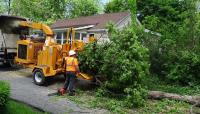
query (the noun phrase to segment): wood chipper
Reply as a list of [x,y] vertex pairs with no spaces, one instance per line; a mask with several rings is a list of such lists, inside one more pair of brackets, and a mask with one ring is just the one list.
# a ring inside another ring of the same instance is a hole
[[[22,34],[21,38],[22,39],[17,41],[17,55],[15,58],[15,62],[17,63],[33,69],[32,71],[33,75],[33,79],[36,85],[43,85],[48,77],[57,76],[55,75],[64,73],[64,69],[62,65],[63,59],[64,57],[68,56],[69,49],[70,50],[74,50],[79,51],[83,50],[85,43],[81,41],[76,41],[74,37],[75,36],[75,32],[74,28],[68,29],[67,39],[66,37],[67,42],[63,45],[56,43],[53,37],[54,35],[52,30],[47,25],[40,23],[29,22],[25,21],[21,21],[19,24],[20,27],[22,27],[41,30],[45,33],[45,39],[42,40],[38,38],[24,38]],[[87,80],[93,80],[93,77],[90,76],[82,73],[82,74],[76,77],[81,78]],[[95,40],[91,41],[92,42]]]

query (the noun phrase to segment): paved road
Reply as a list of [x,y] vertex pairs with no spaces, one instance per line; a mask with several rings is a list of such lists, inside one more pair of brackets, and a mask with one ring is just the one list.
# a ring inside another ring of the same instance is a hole
[[4,80],[9,82],[11,86],[11,98],[16,100],[21,101],[28,104],[32,106],[43,110],[44,111],[49,112],[55,114],[80,114],[84,113],[95,114],[93,113],[99,114],[106,113],[106,111],[105,110],[95,109],[88,109],[81,107],[80,107],[73,102],[69,100],[66,98],[55,98],[55,96],[49,96],[47,95],[56,91],[56,87],[51,85],[55,85],[57,83],[52,83],[50,86],[46,87],[38,86],[33,83],[30,72],[32,72],[28,69],[9,69],[9,70],[6,68],[0,67],[0,80]]

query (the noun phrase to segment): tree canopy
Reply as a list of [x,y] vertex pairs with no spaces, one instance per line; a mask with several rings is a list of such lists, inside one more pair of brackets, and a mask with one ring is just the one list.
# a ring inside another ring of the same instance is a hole
[[8,13],[9,11],[9,14],[21,16],[26,17],[34,21],[37,21],[47,23],[51,23],[56,20],[58,19],[69,18],[73,18],[81,16],[85,16],[94,15],[98,13],[99,13],[100,7],[100,1],[98,0],[0,0],[0,4],[1,2],[2,6],[0,6],[0,12],[3,13]]
[[129,8],[128,1],[126,0],[113,0],[111,1],[105,5],[105,9],[104,12],[107,13],[111,13],[120,12],[127,11]]
[[99,10],[98,1],[99,0],[69,0],[67,1],[66,10],[66,16],[70,17],[71,18],[82,16],[88,16],[97,14]]

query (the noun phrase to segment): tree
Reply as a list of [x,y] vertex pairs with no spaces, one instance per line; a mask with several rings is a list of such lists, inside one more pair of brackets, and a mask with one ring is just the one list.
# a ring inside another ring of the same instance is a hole
[[129,8],[127,0],[112,0],[112,1],[108,3],[105,5],[105,9],[104,12],[107,13],[113,13],[118,12],[127,11]]
[[51,23],[55,20],[64,18],[65,6],[65,0],[32,0],[26,1],[28,0],[13,0],[13,6],[12,4],[13,11],[12,9],[12,14],[26,17],[34,21],[49,23]]
[[157,74],[163,78],[169,81],[176,82],[180,84],[184,84],[185,85],[199,82],[197,74],[200,74],[195,70],[200,68],[199,54],[200,50],[199,46],[200,32],[199,25],[200,27],[199,18],[200,13],[197,13],[196,4],[197,0],[152,0],[151,1],[147,0],[138,0],[137,2],[138,6],[138,10],[142,13],[142,24],[147,28],[160,33],[162,35],[156,48],[150,51],[151,57],[151,66],[152,72]]
[[97,14],[99,10],[99,6],[98,2],[100,1],[96,0],[69,0],[67,1],[66,10],[66,14],[65,12],[67,19],[68,17],[73,18],[83,16],[88,16]]
[[109,26],[108,28],[110,42],[103,44],[97,44],[94,49],[94,45],[89,45],[84,51],[80,53],[79,58],[80,62],[85,67],[81,69],[83,70],[93,72],[93,75],[98,74],[105,76],[107,80],[103,84],[103,91],[100,90],[100,94],[102,92],[103,96],[107,95],[111,95],[112,93],[116,94],[120,94],[125,96],[125,106],[133,107],[145,105],[144,104],[147,93],[145,89],[145,84],[144,82],[149,73],[149,60],[148,49],[143,46],[138,40],[136,34],[136,7],[136,0],[128,0],[128,6],[130,9],[132,16],[132,25],[122,30],[118,30],[114,28],[114,25]]
[[97,14],[99,10],[99,0],[41,0],[28,0],[30,1],[24,0],[13,0],[12,5],[12,14],[26,17],[34,21],[44,22],[45,23],[49,24],[53,22],[58,19],[71,18],[82,16],[87,16]]
[[0,13],[3,13],[4,11],[3,2],[4,1],[0,0],[0,4],[2,4],[0,7]]
[[5,13],[10,14],[11,10],[11,6],[12,0],[0,0],[0,5],[1,3],[0,9],[0,13],[4,13],[7,14]]

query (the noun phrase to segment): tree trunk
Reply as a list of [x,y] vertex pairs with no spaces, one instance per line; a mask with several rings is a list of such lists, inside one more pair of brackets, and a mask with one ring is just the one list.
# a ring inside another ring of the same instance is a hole
[[159,91],[150,91],[148,94],[148,98],[150,99],[154,99],[158,100],[166,98],[168,99],[180,101],[183,101],[193,105],[200,104],[200,96],[192,96],[184,95],[184,96],[176,94],[163,92]]

